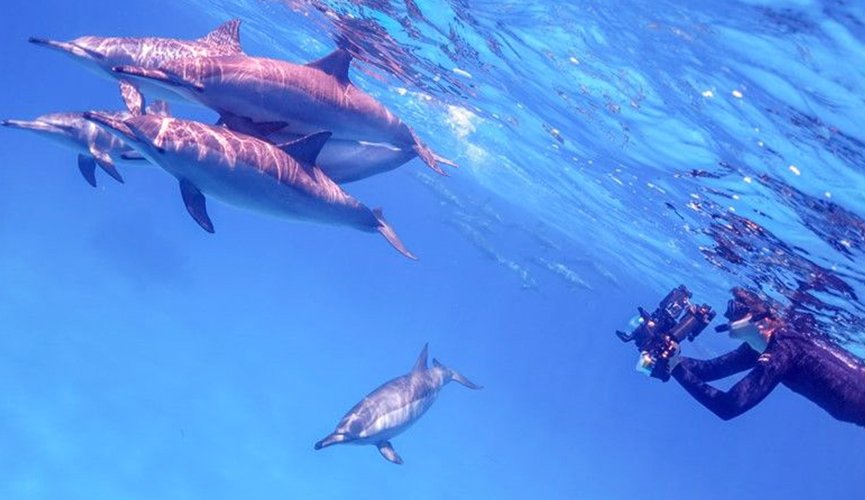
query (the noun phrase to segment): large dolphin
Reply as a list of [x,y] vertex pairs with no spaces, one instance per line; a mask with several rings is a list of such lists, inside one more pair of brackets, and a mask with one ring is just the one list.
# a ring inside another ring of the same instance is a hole
[[[352,57],[346,50],[338,49],[328,56],[305,65],[293,64],[285,61],[239,55],[216,57],[177,59],[164,63],[157,69],[125,64],[114,69],[117,73],[140,82],[156,83],[189,99],[211,108],[220,113],[223,123],[232,129],[274,141],[271,137],[274,133],[305,135],[325,130],[333,133],[332,140],[355,141],[356,145],[367,144],[386,144],[410,157],[417,155],[430,167],[444,175],[438,163],[455,164],[435,154],[419,140],[412,129],[371,96],[352,84],[349,78],[349,68]],[[324,156],[329,155],[326,144]]]
[[379,210],[371,210],[346,193],[315,166],[315,158],[330,135],[325,131],[284,146],[284,150],[257,138],[232,131],[224,127],[152,114],[143,114],[124,120],[98,113],[85,113],[84,117],[101,125],[124,141],[153,163],[158,165],[178,179],[183,200],[188,212],[199,225],[209,233],[215,230],[207,213],[205,194],[234,205],[286,218],[349,226],[367,232],[378,232],[403,255],[415,259],[402,243]]
[[[66,112],[43,115],[33,120],[1,120],[0,125],[12,128],[32,131],[66,147],[78,152],[78,168],[85,179],[91,186],[96,187],[95,169],[97,165],[119,182],[123,182],[122,177],[115,167],[116,163],[137,164],[146,164],[145,159],[132,148],[119,138],[107,132],[103,128],[84,118],[84,112]],[[149,113],[167,115],[167,104],[156,100],[148,109]],[[116,112],[102,111],[101,113],[114,119],[122,121],[133,117],[128,111]]]
[[[239,39],[240,20],[234,19],[223,24],[205,36],[195,40],[147,37],[142,38],[85,36],[69,41],[57,41],[33,37],[29,38],[31,43],[58,50],[92,69],[111,78],[119,78],[112,70],[113,66],[132,65],[145,68],[155,68],[173,59],[243,54]],[[159,87],[146,85],[141,88],[149,94],[164,98],[176,98],[176,94],[163,92]]]
[[316,443],[314,447],[317,450],[336,444],[371,444],[376,446],[385,459],[400,465],[403,459],[393,450],[390,439],[401,433],[414,423],[432,406],[442,387],[453,380],[473,390],[482,388],[473,383],[457,372],[446,367],[433,358],[433,368],[427,368],[428,346],[425,344],[410,373],[387,382],[369,394],[348,412],[337,425],[335,431]]

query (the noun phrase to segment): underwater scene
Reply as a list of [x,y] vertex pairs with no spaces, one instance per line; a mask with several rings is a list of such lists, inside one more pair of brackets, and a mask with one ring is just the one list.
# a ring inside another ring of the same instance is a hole
[[546,0],[78,0],[8,1],[0,10],[0,499],[865,499],[865,26],[865,3],[839,0],[640,0],[555,2]]

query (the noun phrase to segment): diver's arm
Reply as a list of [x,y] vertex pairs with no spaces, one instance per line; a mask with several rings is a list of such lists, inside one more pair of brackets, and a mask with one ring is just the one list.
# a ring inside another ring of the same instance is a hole
[[703,405],[723,420],[729,420],[751,409],[765,398],[780,382],[789,365],[787,358],[782,352],[761,355],[753,370],[725,393],[709,385],[688,368],[687,364],[681,363],[673,369],[672,374],[681,385],[696,399]]
[[685,357],[681,357],[679,363],[683,365],[698,378],[704,381],[712,381],[728,377],[729,376],[752,368],[756,365],[759,353],[752,348],[746,343],[744,343],[736,349],[724,355],[708,360],[701,360]]

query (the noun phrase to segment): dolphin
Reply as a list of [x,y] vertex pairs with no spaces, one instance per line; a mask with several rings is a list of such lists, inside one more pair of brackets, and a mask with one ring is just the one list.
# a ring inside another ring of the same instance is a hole
[[154,114],[135,114],[136,105],[128,102],[133,117],[125,120],[101,113],[85,113],[84,117],[100,125],[123,140],[154,164],[159,166],[178,179],[182,198],[188,212],[203,229],[211,233],[215,230],[206,208],[206,194],[230,204],[286,218],[349,226],[367,232],[378,232],[395,248],[408,258],[417,259],[402,243],[379,209],[371,210],[349,195],[315,166],[315,160],[330,135],[327,131],[314,134],[279,148],[260,139],[235,132],[223,127]]
[[[85,36],[69,41],[57,41],[41,38],[32,37],[28,40],[34,44],[58,50],[82,63],[89,68],[111,78],[118,79],[118,75],[112,71],[113,67],[121,65],[132,65],[145,68],[154,68],[172,59],[243,54],[239,39],[240,20],[234,19],[223,24],[204,36],[196,40],[147,37],[143,38]],[[150,95],[158,96],[163,99],[176,99],[176,94],[163,92],[156,86],[145,85],[143,89]]]
[[[345,49],[337,49],[333,53],[305,65],[299,65],[280,60],[237,55],[169,60],[155,68],[123,64],[113,69],[121,76],[140,82],[155,83],[188,99],[220,112],[222,123],[234,130],[264,138],[278,132],[303,136],[325,130],[332,132],[332,140],[361,142],[369,144],[386,144],[408,153],[409,157],[418,156],[431,168],[445,176],[439,164],[456,165],[432,152],[404,122],[371,96],[352,84],[349,78],[349,68],[352,57]],[[323,156],[327,158],[329,146],[325,145]],[[372,173],[381,168],[371,168]]]
[[482,389],[462,375],[433,359],[433,368],[427,368],[428,344],[424,346],[411,371],[407,374],[391,380],[382,385],[368,395],[351,409],[341,420],[336,427],[335,431],[316,443],[313,447],[317,450],[336,444],[371,444],[376,446],[384,458],[395,464],[402,464],[403,460],[395,451],[390,443],[391,439],[404,431],[420,418],[434,403],[442,387],[451,381],[455,381],[471,389]]
[[[96,187],[95,169],[97,165],[114,179],[122,183],[123,179],[115,166],[116,160],[129,164],[147,164],[144,158],[120,139],[102,129],[101,127],[84,118],[84,112],[64,112],[43,115],[33,120],[1,120],[0,125],[7,127],[32,131],[66,147],[78,152],[78,168],[85,179],[91,186]],[[168,114],[167,105],[162,101],[156,101],[147,109],[154,114]],[[126,111],[118,112],[103,111],[99,113],[121,121],[131,118],[132,114]]]

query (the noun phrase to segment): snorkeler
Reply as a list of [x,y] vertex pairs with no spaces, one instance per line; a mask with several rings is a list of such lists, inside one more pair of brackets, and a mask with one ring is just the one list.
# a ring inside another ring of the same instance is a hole
[[[752,292],[736,287],[724,315],[729,322],[718,330],[728,330],[731,338],[745,342],[740,347],[722,356],[709,360],[701,360],[673,355],[665,365],[667,373],[651,374],[657,378],[668,379],[670,374],[700,403],[724,420],[729,420],[742,414],[757,405],[780,383],[811,400],[839,420],[865,426],[865,364],[840,347],[810,334],[811,328],[808,321],[789,321],[779,316],[778,310]],[[724,378],[747,370],[751,371],[726,392],[713,387],[706,382]]]

